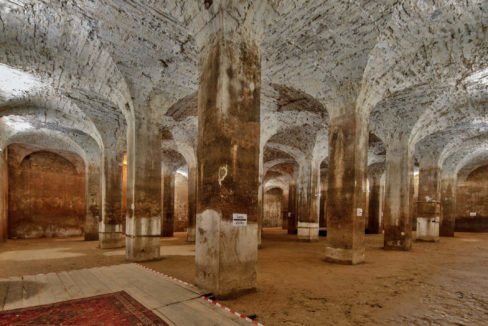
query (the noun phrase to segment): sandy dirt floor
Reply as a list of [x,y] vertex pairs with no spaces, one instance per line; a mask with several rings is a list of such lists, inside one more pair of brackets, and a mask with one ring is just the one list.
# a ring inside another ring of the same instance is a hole
[[[456,238],[441,238],[440,243],[415,243],[412,250],[407,252],[383,251],[381,235],[366,235],[366,263],[355,266],[334,265],[323,261],[325,238],[315,243],[296,242],[296,238],[279,229],[265,229],[263,233],[263,246],[259,253],[257,291],[231,300],[218,300],[223,304],[247,315],[257,314],[257,320],[266,325],[488,325],[488,234],[456,233]],[[97,242],[85,242],[80,239],[65,239],[12,240],[0,245],[0,277],[41,273],[124,263],[124,250],[97,250]],[[194,248],[185,241],[186,233],[176,233],[175,237],[161,240],[163,260],[145,263],[149,267],[189,282],[194,281]]]

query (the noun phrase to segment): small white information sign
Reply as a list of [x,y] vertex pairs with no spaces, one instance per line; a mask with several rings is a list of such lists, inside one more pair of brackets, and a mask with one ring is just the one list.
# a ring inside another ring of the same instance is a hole
[[233,226],[246,226],[247,224],[247,214],[245,214],[233,213]]
[[363,214],[363,209],[361,208],[357,208],[357,216],[362,216]]
[[470,212],[470,216],[474,217],[475,215],[476,217],[476,212]]

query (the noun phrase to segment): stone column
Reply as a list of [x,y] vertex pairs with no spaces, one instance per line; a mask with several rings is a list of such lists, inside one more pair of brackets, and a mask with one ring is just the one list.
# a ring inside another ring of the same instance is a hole
[[195,242],[195,232],[196,214],[197,200],[196,195],[197,189],[197,174],[196,167],[189,167],[188,170],[188,220],[187,237],[187,241],[191,242]]
[[384,249],[401,250],[410,250],[412,242],[411,202],[411,188],[410,186],[413,181],[414,172],[413,159],[413,150],[408,144],[408,136],[398,136],[387,146],[386,161],[386,182],[384,212]]
[[375,164],[369,167],[368,169],[369,191],[370,189],[369,196],[368,222],[367,228],[370,234],[376,234],[380,233],[381,229],[380,222],[381,217],[380,216],[381,209],[380,208],[380,195],[381,181],[380,181],[384,171],[384,164]]
[[264,215],[264,147],[260,145],[259,156],[259,171],[258,180],[259,184],[258,191],[258,217],[257,215],[258,231],[257,238],[258,248],[261,249],[262,247],[262,234]]
[[7,152],[6,148],[0,151],[0,242],[6,241],[8,237],[8,175]]
[[127,177],[128,181],[127,192],[126,244],[126,259],[130,261],[140,261],[158,259],[160,254],[161,210],[161,137],[157,120],[150,117],[139,117],[135,122],[135,128],[128,131],[128,143],[127,158],[128,164]]
[[288,216],[289,206],[288,208],[289,201],[289,197],[288,190],[283,189],[282,204],[281,202],[282,210],[282,229],[284,230],[288,230]]
[[123,230],[122,219],[122,193],[123,155],[117,155],[114,149],[107,149],[105,152],[104,173],[105,179],[105,192],[102,198],[103,205],[102,220],[99,225],[99,244],[102,249],[118,248],[123,247],[123,243],[122,234]]
[[365,257],[364,238],[364,222],[363,211],[366,205],[367,152],[368,148],[368,119],[357,112],[346,111],[340,115],[331,118],[329,125],[329,156],[327,199],[326,205],[327,223],[327,234],[326,261],[347,264],[357,264],[363,262]]
[[440,210],[441,214],[440,223],[440,236],[446,236],[453,237],[455,229],[456,209],[456,190],[457,178],[443,178],[441,182],[441,206]]
[[322,189],[321,191],[320,200],[320,204],[319,223],[319,228],[323,227],[322,228],[327,226],[326,211],[326,197],[327,193],[325,189]]
[[85,169],[85,198],[86,204],[85,213],[84,236],[84,240],[87,241],[99,240],[99,225],[101,221],[101,207],[102,193],[100,169],[100,165],[93,162],[87,162]]
[[297,188],[295,183],[294,182],[290,182],[289,186],[288,203],[288,212],[287,216],[288,220],[287,224],[288,228],[288,234],[295,234],[296,231],[297,233]]
[[[230,31],[225,29],[233,25],[234,19],[223,8],[215,7],[218,12],[212,22],[206,25],[213,30],[205,33],[206,39],[198,42],[204,45],[200,54],[199,71],[198,114],[198,148],[197,222],[195,263],[196,271],[195,284],[219,297],[227,297],[256,288],[256,271],[258,240],[258,197],[259,177],[260,121],[260,90],[261,64],[259,45],[251,39],[245,30]],[[236,221],[243,218],[248,220],[243,222]]]
[[314,162],[310,160],[299,167],[298,197],[298,219],[297,236],[299,240],[306,241],[319,241],[319,223],[320,201],[320,163]]
[[164,169],[163,173],[164,177],[163,196],[163,205],[162,212],[163,214],[161,234],[162,237],[173,237],[174,231],[174,211],[175,189],[175,171],[168,169]]
[[421,241],[439,241],[440,206],[440,177],[441,169],[434,164],[429,164],[421,159],[419,173],[419,191],[417,205],[417,217],[416,240]]

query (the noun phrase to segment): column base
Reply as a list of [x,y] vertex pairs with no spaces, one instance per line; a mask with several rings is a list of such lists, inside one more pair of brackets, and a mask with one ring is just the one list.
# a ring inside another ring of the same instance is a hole
[[410,240],[392,240],[384,241],[384,248],[382,249],[389,250],[393,250],[406,251],[411,250],[412,242],[412,240],[408,239]]
[[84,241],[95,241],[99,240],[99,233],[97,232],[88,232],[90,233],[85,232],[84,235]]
[[156,260],[160,258],[160,216],[154,217],[138,217],[126,218],[126,260],[131,261],[143,261]]
[[195,242],[195,227],[188,227],[187,230],[187,240],[185,241],[191,242]]
[[229,298],[238,296],[244,293],[254,291],[256,287],[256,278],[258,227],[257,223],[249,223],[244,226],[234,226],[232,221],[222,220],[221,213],[208,209],[198,214],[196,221],[199,232],[196,233],[195,262],[196,273],[195,280],[196,285],[212,293],[218,298]]
[[454,236],[454,231],[443,231],[445,232],[440,232],[440,236],[443,237],[454,237],[455,235]]
[[126,236],[126,260],[133,262],[156,260],[160,259],[160,239],[159,235],[157,236]]
[[442,224],[440,227],[440,236],[447,237],[454,237],[455,232],[454,229],[454,225],[450,224],[449,225],[445,225],[446,224],[445,221],[443,226]]
[[365,248],[350,249],[326,247],[325,252],[325,261],[333,263],[352,265],[363,263],[365,259]]
[[318,223],[298,222],[297,234],[298,240],[302,241],[306,241],[310,242],[319,240],[319,225]]
[[416,241],[435,242],[439,241],[439,216],[429,218],[427,217],[417,217],[417,222]]
[[111,249],[120,248],[124,247],[122,228],[123,230],[122,224],[111,224],[99,223],[99,232],[98,236],[99,240],[99,247],[102,249]]

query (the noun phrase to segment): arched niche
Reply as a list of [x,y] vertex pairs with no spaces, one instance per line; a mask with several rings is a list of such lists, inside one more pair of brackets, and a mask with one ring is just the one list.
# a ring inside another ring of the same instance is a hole
[[31,150],[28,145],[16,144],[10,144],[8,150],[8,238],[30,238],[55,237],[82,236],[84,232],[85,212],[85,186],[84,161],[76,154],[68,152],[61,152],[46,150]]

